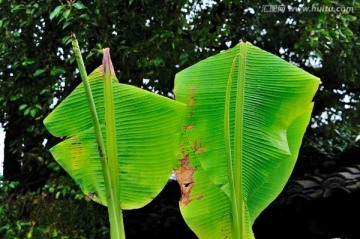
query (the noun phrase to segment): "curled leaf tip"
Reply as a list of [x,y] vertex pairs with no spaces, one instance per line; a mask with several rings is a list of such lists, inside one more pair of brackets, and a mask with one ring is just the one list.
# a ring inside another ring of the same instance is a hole
[[111,77],[112,76],[115,76],[115,72],[113,66],[110,55],[110,49],[108,48],[104,48],[103,51],[102,69],[103,74],[105,75],[106,72],[110,72]]
[[75,34],[73,33],[71,33],[71,37],[72,41],[76,41],[77,39]]

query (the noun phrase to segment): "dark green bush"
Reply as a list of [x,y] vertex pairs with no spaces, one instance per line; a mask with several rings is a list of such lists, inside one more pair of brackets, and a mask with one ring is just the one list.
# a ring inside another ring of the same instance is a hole
[[6,182],[2,181],[2,186],[0,190],[0,238],[8,239],[19,238],[59,238],[63,239],[72,238],[108,238],[108,221],[105,207],[94,203],[84,196],[77,186],[73,184],[72,180],[66,176],[60,176],[62,177],[50,179],[44,187],[34,191],[18,190],[15,182]]

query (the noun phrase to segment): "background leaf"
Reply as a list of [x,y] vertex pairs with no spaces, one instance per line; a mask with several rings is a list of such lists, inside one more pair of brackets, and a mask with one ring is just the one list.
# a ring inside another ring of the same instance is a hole
[[64,5],[61,5],[57,6],[50,14],[50,18],[49,16],[50,20],[51,20],[58,16],[61,12],[64,7]]
[[41,75],[46,71],[42,69],[37,69],[33,74],[34,77],[36,77]]

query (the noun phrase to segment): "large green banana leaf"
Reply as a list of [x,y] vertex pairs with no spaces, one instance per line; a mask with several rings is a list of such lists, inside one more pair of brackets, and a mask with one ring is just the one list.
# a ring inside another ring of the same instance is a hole
[[[297,158],[303,135],[309,122],[313,106],[312,99],[320,83],[319,79],[289,63],[248,43],[241,42],[235,47],[198,63],[176,74],[174,91],[176,100],[187,104],[188,108],[185,122],[179,168],[175,172],[182,190],[182,197],[180,201],[180,209],[186,222],[199,238],[233,238],[233,219],[236,215],[233,211],[232,187],[236,194],[237,206],[241,215],[240,226],[241,235],[236,238],[248,239],[253,238],[252,225],[262,210],[266,208],[282,190],[292,171]],[[226,134],[226,122],[229,122],[229,135]],[[231,149],[227,151],[227,139]],[[233,177],[234,181],[229,180]]]
[[[119,84],[116,78],[113,79],[116,131],[119,173],[118,178],[120,208],[125,209],[132,209],[142,207],[151,201],[164,187],[177,161],[175,156],[178,154],[183,121],[186,108],[184,104],[166,98],[126,84]],[[80,186],[83,192],[101,204],[106,205],[106,195],[101,164],[89,108],[83,84],[80,84],[44,121],[46,128],[54,135],[60,137],[67,137],[64,141],[55,146],[50,150],[53,156]],[[95,102],[99,121],[102,126],[103,134],[105,140],[104,103],[104,84],[103,73],[100,67],[88,76]]]

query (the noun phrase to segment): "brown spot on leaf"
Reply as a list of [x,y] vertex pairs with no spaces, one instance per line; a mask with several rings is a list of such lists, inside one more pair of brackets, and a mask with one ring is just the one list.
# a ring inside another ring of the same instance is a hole
[[189,107],[193,107],[196,101],[195,96],[195,94],[196,90],[194,86],[193,86],[190,91],[189,99],[188,104]]
[[195,127],[193,126],[195,125],[190,124],[186,125],[184,127],[185,130],[190,130]]
[[206,148],[205,147],[201,145],[201,141],[198,145],[197,141],[195,141],[193,146],[195,154],[196,153],[202,153],[206,152]]
[[187,104],[189,108],[189,115],[192,116],[195,114],[194,107],[194,106],[196,102],[195,94],[196,90],[197,89],[193,86],[190,91],[189,99]]
[[184,149],[186,148],[183,147],[183,145],[181,145],[181,153],[180,151],[182,158],[188,157],[188,151]]
[[189,165],[189,155],[187,155],[181,159],[180,160],[181,167],[179,169],[175,169],[174,172],[177,179],[178,184],[180,185],[181,191],[181,195],[180,202],[185,206],[191,201],[190,198],[190,194],[191,190],[194,186],[193,175],[196,170],[195,168],[191,168]]
[[203,199],[203,195],[199,195],[197,198],[198,201],[201,201]]

